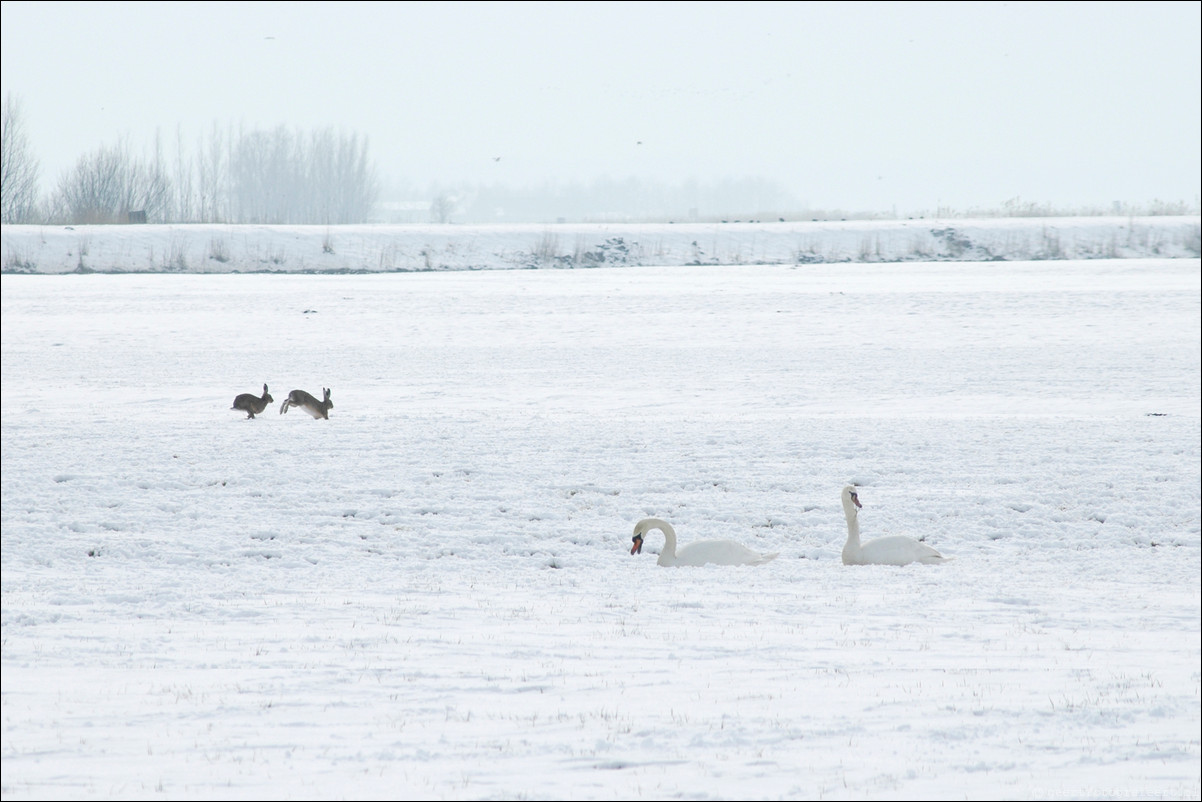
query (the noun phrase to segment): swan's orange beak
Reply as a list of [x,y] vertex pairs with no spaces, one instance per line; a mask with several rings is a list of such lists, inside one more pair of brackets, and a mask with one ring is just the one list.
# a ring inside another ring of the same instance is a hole
[[851,499],[857,508],[862,508],[862,504],[859,502],[858,497],[855,493],[851,493]]
[[633,544],[631,550],[632,555],[641,553],[641,548],[643,544],[643,539],[641,535],[636,535],[632,538]]

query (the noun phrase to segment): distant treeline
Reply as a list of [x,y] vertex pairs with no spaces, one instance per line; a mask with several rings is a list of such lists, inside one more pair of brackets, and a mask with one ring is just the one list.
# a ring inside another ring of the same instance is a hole
[[773,181],[761,178],[730,179],[708,184],[692,180],[670,185],[627,178],[529,186],[483,185],[433,186],[423,190],[388,188],[383,192],[390,200],[380,204],[373,222],[400,223],[428,222],[477,224],[498,223],[676,223],[779,222],[945,218],[1148,216],[1198,215],[1198,203],[1152,201],[1148,203],[1110,203],[1096,206],[1067,208],[1013,198],[992,207],[953,208],[945,206],[906,212],[812,206],[800,200]]
[[62,174],[47,197],[39,196],[39,165],[29,145],[19,107],[10,94],[4,105],[2,144],[2,214],[4,223],[53,223],[94,224],[136,222],[168,223],[344,224],[368,222],[378,200],[379,183],[364,136],[327,129],[306,132],[281,126],[267,131],[217,125],[191,149],[179,134],[174,159],[165,157],[162,137],[157,135],[150,155],[137,155],[124,138],[82,156],[73,167]]
[[[424,190],[391,189],[389,197],[413,199],[430,198],[428,220],[435,223],[578,222],[675,222],[698,221],[713,215],[774,220],[786,210],[798,210],[802,205],[776,182],[756,177],[729,179],[711,183],[689,180],[674,184],[644,181],[633,177],[621,179],[602,178],[589,182],[550,182],[529,186],[512,186],[501,184],[464,184],[452,187],[433,186]],[[411,200],[407,203],[381,203],[378,218],[383,222],[416,222],[425,204]]]
[[1013,198],[992,209],[939,208],[905,213],[808,207],[775,182],[761,178],[741,178],[708,183],[692,180],[670,185],[627,178],[516,187],[501,185],[434,185],[421,189],[392,185],[384,192],[365,136],[326,128],[310,132],[281,126],[267,131],[214,123],[209,133],[191,144],[178,132],[171,157],[166,156],[162,135],[156,135],[151,152],[138,155],[125,138],[84,155],[42,195],[40,168],[27,136],[19,103],[9,95],[3,107],[2,166],[2,223],[72,224],[141,223],[322,224],[389,223],[725,222],[977,217],[1036,217],[1118,215],[1197,215],[1198,203],[1152,201],[1148,204],[1113,203],[1103,207],[1064,209]]

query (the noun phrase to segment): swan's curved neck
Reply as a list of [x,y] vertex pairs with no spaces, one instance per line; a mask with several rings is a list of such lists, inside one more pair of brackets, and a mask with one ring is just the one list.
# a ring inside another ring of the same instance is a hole
[[858,522],[858,512],[854,505],[849,502],[845,502],[844,505],[848,529],[848,538],[847,545],[858,549],[860,542],[860,530]]
[[665,521],[657,519],[654,524],[655,528],[660,529],[665,538],[665,544],[661,554],[661,559],[665,556],[670,559],[675,559],[676,551],[676,534],[672,526]]

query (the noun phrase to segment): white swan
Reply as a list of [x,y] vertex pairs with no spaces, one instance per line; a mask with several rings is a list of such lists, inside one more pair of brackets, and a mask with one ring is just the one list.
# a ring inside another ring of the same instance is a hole
[[845,565],[890,565],[901,566],[916,562],[930,564],[945,562],[951,558],[946,558],[933,548],[912,538],[901,536],[891,536],[874,539],[861,545],[857,510],[862,507],[854,486],[845,486],[842,492],[842,500],[848,527],[848,537],[842,552],[842,560]]
[[641,553],[645,533],[651,529],[660,529],[665,537],[665,545],[658,558],[659,566],[702,566],[710,563],[720,565],[761,565],[777,557],[778,553],[761,554],[731,540],[710,540],[691,543],[677,551],[675,530],[667,522],[657,518],[645,518],[635,525],[631,554]]

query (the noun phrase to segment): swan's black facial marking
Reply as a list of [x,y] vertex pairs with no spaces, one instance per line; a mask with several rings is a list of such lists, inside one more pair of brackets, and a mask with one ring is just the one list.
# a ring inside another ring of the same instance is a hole
[[854,490],[849,493],[851,499],[857,508],[862,508],[862,504],[858,501],[858,495]]
[[640,554],[643,543],[643,536],[635,534],[632,539],[633,545],[630,554]]

